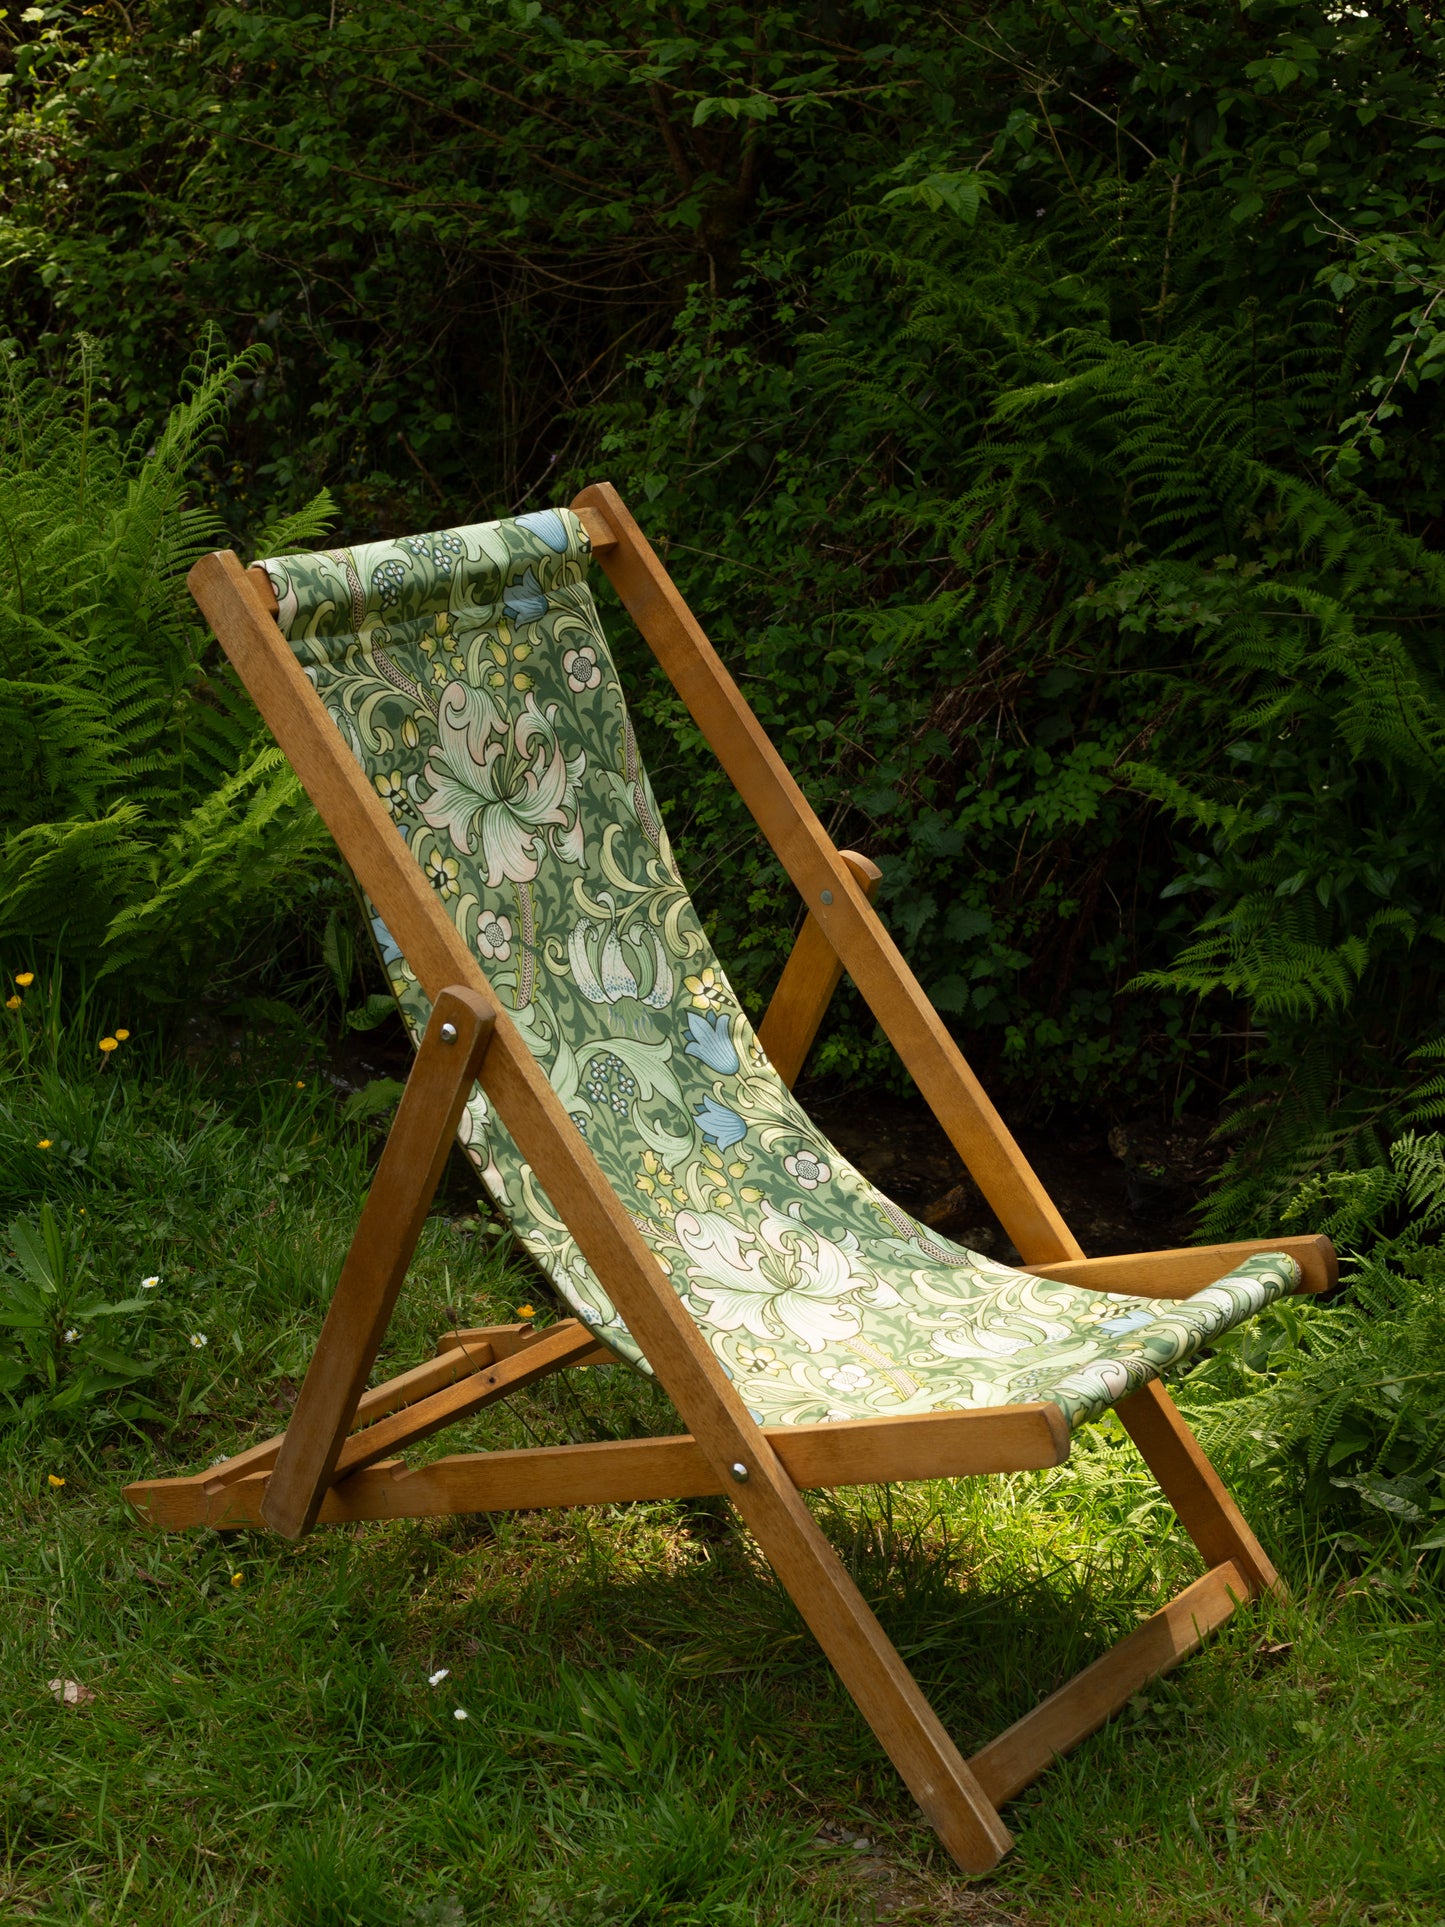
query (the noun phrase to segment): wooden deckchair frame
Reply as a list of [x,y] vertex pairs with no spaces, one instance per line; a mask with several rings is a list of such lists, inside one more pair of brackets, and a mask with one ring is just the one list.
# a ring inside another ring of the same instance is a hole
[[[1275,1571],[1161,1384],[1151,1383],[1115,1408],[1204,1559],[1205,1576],[971,1759],[961,1757],[801,1498],[799,1489],[1039,1468],[1064,1461],[1070,1440],[1059,1408],[1046,1403],[804,1427],[759,1428],[710,1350],[438,898],[429,887],[280,632],[269,579],[219,551],[191,570],[190,590],[432,1003],[432,1013],[287,1432],[197,1476],[131,1485],[127,1497],[158,1527],[266,1525],[293,1538],[321,1522],[722,1494],[731,1499],[951,1856],[967,1871],[987,1871],[1012,1843],[997,1809],[1157,1675],[1194,1649],[1245,1600],[1279,1587]],[[1300,1262],[1309,1291],[1334,1282],[1334,1253],[1324,1238],[1297,1238],[1087,1260],[870,905],[877,867],[835,847],[615,490],[600,483],[573,502],[601,565],[802,896],[808,913],[759,1034],[786,1082],[795,1079],[842,972],[847,971],[1031,1270],[1088,1288],[1187,1298],[1253,1252],[1287,1250]],[[390,1455],[550,1372],[612,1358],[578,1320],[448,1332],[435,1359],[370,1392],[364,1391],[468,1095],[478,1081],[691,1430],[676,1438],[458,1455],[412,1470]]]

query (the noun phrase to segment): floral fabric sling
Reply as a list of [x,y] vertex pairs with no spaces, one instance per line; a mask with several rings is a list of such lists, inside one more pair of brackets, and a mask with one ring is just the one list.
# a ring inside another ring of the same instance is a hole
[[[1052,1399],[1077,1426],[1299,1283],[1291,1257],[1260,1255],[1184,1302],[1106,1295],[1037,1278],[962,1249],[917,1223],[860,1175],[815,1128],[764,1057],[682,883],[636,743],[588,583],[588,537],[570,511],[546,510],[498,523],[266,562],[283,632],[340,730],[708,1342],[761,1424],[804,1423]],[[622,1357],[647,1370],[638,1347],[480,1091],[467,1110],[461,1135],[489,1193],[570,1308]],[[380,951],[413,1037],[423,1030],[430,1006],[386,929],[373,919]]]

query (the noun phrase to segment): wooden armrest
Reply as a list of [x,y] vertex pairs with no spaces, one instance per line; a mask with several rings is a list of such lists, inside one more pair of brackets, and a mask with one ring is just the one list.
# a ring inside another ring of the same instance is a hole
[[1291,1256],[1302,1268],[1301,1292],[1322,1293],[1338,1283],[1338,1260],[1332,1243],[1322,1236],[1296,1236],[1264,1240],[1253,1240],[1061,1262],[1025,1267],[1036,1275],[1096,1290],[1162,1300],[1183,1300],[1223,1278],[1240,1263],[1253,1255],[1279,1252]]
[[[791,1088],[803,1066],[843,972],[842,963],[818,919],[810,912],[793,946],[758,1031],[760,1045],[784,1083]],[[881,879],[881,869],[869,859],[851,850],[838,853],[866,898],[871,902]]]

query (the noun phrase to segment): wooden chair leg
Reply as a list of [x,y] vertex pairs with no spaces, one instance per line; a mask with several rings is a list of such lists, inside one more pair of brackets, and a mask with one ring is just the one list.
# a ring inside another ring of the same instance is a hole
[[436,1001],[269,1482],[263,1512],[267,1524],[289,1539],[303,1535],[315,1522],[393,1310],[453,1140],[491,1040],[494,1017],[482,999],[467,988],[443,989]]
[[[758,1041],[783,1082],[791,1089],[799,1075],[843,973],[842,963],[817,918],[810,912],[796,938],[758,1031]],[[840,855],[870,903],[882,878],[878,865],[854,851],[841,851]]]
[[1209,1568],[1232,1562],[1253,1595],[1284,1592],[1279,1576],[1163,1385],[1153,1380],[1114,1408]]

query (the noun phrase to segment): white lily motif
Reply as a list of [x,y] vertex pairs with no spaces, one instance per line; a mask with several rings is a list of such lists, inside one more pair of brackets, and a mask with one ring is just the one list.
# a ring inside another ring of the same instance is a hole
[[569,759],[558,742],[554,708],[543,713],[530,693],[522,710],[510,724],[485,691],[454,682],[444,691],[438,718],[439,740],[425,765],[424,778],[433,787],[417,804],[428,826],[447,835],[468,854],[480,847],[489,888],[508,880],[521,885],[535,879],[546,843],[568,861],[581,861],[580,821],[570,820],[585,762],[583,754]]
[[708,1321],[722,1330],[744,1329],[763,1340],[789,1335],[812,1353],[856,1335],[861,1327],[856,1307],[846,1302],[851,1293],[866,1293],[870,1306],[897,1305],[897,1294],[887,1284],[854,1267],[854,1253],[764,1202],[762,1219],[754,1231],[745,1231],[717,1212],[677,1212],[674,1231],[685,1255],[688,1292],[705,1302]]

